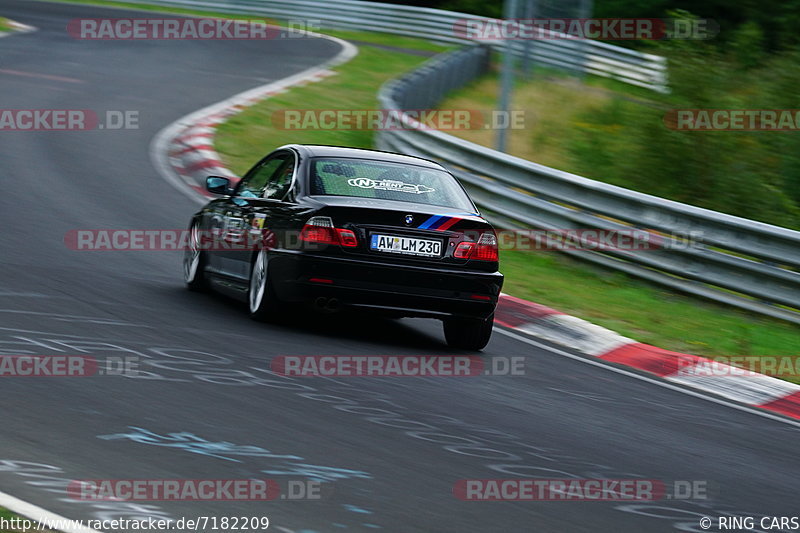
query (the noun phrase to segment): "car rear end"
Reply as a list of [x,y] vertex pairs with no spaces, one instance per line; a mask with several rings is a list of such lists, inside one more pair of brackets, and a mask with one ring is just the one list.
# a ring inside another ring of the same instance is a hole
[[[314,301],[321,307],[329,309],[340,306],[369,307],[400,316],[464,317],[485,318],[493,313],[504,277],[498,271],[497,243],[493,228],[479,216],[464,214],[452,215],[421,212],[418,206],[407,205],[405,209],[388,209],[384,206],[366,207],[347,206],[345,201],[324,205],[308,218],[298,236],[295,253],[287,253],[273,268],[279,269],[270,273],[277,282],[275,288],[281,299]],[[444,221],[437,227],[419,227],[432,220]],[[411,224],[404,223],[411,217]]]
[[[287,238],[280,259],[272,262],[270,274],[279,298],[292,301],[313,301],[320,307],[331,309],[345,306],[371,309],[398,316],[420,316],[487,320],[494,311],[504,279],[498,269],[497,238],[491,225],[478,214],[460,184],[441,168],[416,167],[391,163],[325,159],[311,163],[307,216],[294,242]],[[323,173],[324,183],[313,183]]]

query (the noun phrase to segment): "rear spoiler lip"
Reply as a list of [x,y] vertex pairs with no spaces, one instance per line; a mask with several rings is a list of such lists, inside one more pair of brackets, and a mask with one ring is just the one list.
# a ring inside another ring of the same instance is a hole
[[433,216],[446,216],[464,218],[473,217],[483,219],[479,212],[475,211],[467,212],[454,207],[444,206],[438,206],[430,204],[380,199],[376,199],[339,195],[310,195],[306,197],[327,207],[356,208],[363,207],[393,211],[409,211],[415,214]]

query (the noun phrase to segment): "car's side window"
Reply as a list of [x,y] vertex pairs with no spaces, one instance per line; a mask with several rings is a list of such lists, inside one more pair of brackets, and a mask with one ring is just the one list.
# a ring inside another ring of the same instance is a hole
[[292,184],[292,180],[294,173],[295,161],[293,155],[288,155],[285,160],[284,164],[273,175],[267,183],[264,194],[264,198],[279,200],[284,198]]
[[267,185],[273,176],[285,163],[287,159],[291,159],[288,154],[282,153],[274,156],[259,164],[256,168],[252,169],[242,181],[236,195],[240,197],[261,198]]

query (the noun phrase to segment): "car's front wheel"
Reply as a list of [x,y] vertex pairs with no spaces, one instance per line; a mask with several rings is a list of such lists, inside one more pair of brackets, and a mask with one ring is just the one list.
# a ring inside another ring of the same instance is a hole
[[249,286],[248,297],[250,315],[254,320],[263,321],[273,320],[278,314],[278,302],[273,290],[268,274],[268,259],[266,250],[260,250],[256,256],[251,273]]
[[488,343],[491,337],[494,319],[494,312],[486,319],[468,319],[458,318],[444,319],[443,324],[444,333],[448,346],[455,348],[469,350],[482,350]]
[[184,280],[189,290],[196,291],[202,291],[206,289],[207,285],[207,281],[205,275],[205,255],[201,249],[200,238],[200,233],[196,222],[191,225],[189,233],[189,240],[184,255],[183,262]]

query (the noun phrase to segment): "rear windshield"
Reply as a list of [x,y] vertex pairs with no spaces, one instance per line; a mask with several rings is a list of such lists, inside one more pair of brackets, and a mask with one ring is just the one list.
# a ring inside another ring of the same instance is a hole
[[470,200],[452,175],[440,170],[373,160],[351,159],[318,158],[311,161],[311,194],[342,196],[409,202],[449,207],[472,213],[474,208]]

